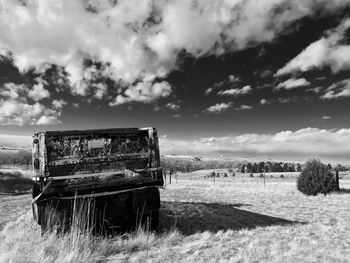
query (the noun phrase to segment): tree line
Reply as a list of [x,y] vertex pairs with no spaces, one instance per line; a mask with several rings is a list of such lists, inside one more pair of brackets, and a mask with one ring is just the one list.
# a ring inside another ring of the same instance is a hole
[[179,172],[186,173],[192,172],[197,170],[210,169],[221,169],[225,168],[232,169],[233,167],[237,167],[237,162],[233,161],[229,161],[225,160],[226,161],[212,160],[207,160],[187,159],[164,158],[161,158],[161,164],[164,170],[173,173]]
[[[240,172],[245,173],[254,173],[273,172],[301,172],[302,170],[302,165],[299,163],[289,163],[277,162],[273,162],[267,161],[269,162],[250,163],[250,162],[242,164],[240,167]],[[339,164],[333,166],[330,164],[327,165],[330,170],[345,171],[346,171],[349,169],[343,165]]]

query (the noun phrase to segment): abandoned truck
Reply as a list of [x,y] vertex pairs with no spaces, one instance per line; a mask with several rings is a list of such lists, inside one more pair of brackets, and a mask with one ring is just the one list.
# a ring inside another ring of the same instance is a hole
[[148,220],[149,226],[153,228],[158,226],[160,202],[159,187],[163,186],[163,178],[161,166],[157,132],[156,128],[117,128],[115,129],[79,130],[63,131],[49,131],[36,133],[33,137],[32,151],[34,171],[33,200],[32,205],[34,218],[41,227],[42,233],[54,227],[60,229],[71,225],[73,211],[77,200],[89,200],[88,204],[93,204],[93,210],[89,205],[89,211],[94,214],[95,226],[101,231],[129,229],[137,224],[137,220]]

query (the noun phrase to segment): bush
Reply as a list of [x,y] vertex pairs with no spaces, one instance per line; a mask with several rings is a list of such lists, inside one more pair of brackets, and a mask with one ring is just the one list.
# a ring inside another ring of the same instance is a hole
[[321,161],[316,159],[312,159],[307,162],[306,163],[299,176],[297,182],[297,189],[303,193],[307,195],[316,195],[319,193],[327,194],[331,191],[335,190],[335,180],[334,176],[328,166],[321,163]]
[[263,176],[265,175],[261,173],[259,176],[261,178],[265,177]]
[[282,174],[281,173],[280,178],[284,178],[284,175]]
[[254,177],[253,173],[250,173],[249,177],[250,175],[250,177]]

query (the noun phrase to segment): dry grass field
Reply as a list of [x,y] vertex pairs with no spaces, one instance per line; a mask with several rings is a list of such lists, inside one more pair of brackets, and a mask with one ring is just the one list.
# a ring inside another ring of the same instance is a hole
[[158,232],[152,233],[141,230],[123,236],[106,238],[94,237],[84,233],[74,232],[61,237],[51,233],[41,238],[39,228],[32,219],[29,195],[11,196],[2,196],[0,203],[0,262],[350,262],[350,176],[345,174],[340,182],[341,192],[328,195],[306,196],[297,191],[294,174],[283,178],[267,176],[265,186],[262,178],[250,178],[246,175],[239,174],[234,177],[216,178],[215,183],[212,178],[204,178],[208,171],[198,171],[192,174],[179,176],[177,182],[174,177],[171,184],[161,191],[162,204],[160,226]]

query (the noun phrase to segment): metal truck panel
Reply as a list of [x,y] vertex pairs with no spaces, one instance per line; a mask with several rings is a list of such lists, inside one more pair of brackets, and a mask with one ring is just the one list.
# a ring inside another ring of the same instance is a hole
[[163,186],[162,172],[160,166],[160,161],[157,131],[153,128],[123,128],[121,129],[106,129],[75,131],[57,131],[41,132],[34,135],[33,140],[33,160],[35,175],[35,181],[40,182],[41,188],[46,190],[40,198],[56,196],[61,197],[102,193],[121,191],[149,186]]

